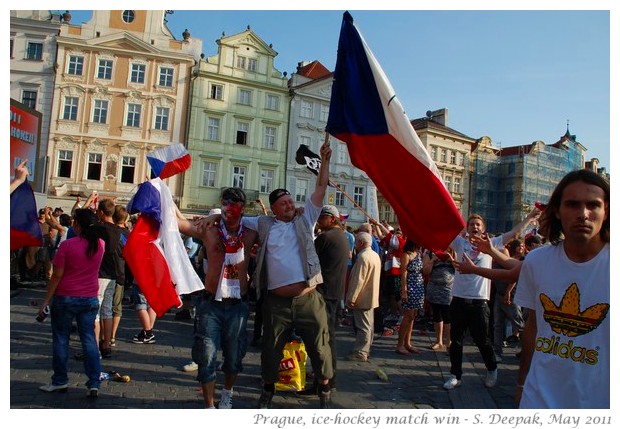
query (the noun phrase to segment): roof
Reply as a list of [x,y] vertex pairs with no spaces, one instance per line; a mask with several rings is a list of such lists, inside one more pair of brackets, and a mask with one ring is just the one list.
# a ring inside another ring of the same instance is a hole
[[297,72],[300,75],[312,79],[318,79],[326,76],[332,73],[316,59],[310,63],[298,69]]
[[444,132],[459,136],[465,138],[474,140],[473,138],[453,129],[442,124],[427,117],[414,119],[410,121],[412,125],[415,130],[428,129],[433,129]]

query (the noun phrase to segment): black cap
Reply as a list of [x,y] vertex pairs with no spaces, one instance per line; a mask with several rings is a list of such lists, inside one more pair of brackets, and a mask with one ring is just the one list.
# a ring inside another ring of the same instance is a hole
[[270,205],[272,205],[281,197],[286,195],[290,195],[289,191],[283,188],[279,188],[277,189],[276,189],[270,193],[269,198]]
[[222,191],[221,196],[221,200],[229,200],[235,203],[240,202],[245,205],[246,201],[246,196],[244,192],[241,188],[233,187],[229,187],[231,188],[226,188]]

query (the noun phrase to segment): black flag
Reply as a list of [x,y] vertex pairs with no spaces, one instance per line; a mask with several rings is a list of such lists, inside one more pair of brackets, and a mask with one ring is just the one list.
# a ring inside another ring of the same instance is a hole
[[[295,157],[296,162],[301,165],[305,165],[312,173],[318,176],[319,170],[321,165],[321,161],[320,156],[311,151],[308,146],[304,144],[300,144]],[[331,180],[329,180],[329,186],[334,186]]]

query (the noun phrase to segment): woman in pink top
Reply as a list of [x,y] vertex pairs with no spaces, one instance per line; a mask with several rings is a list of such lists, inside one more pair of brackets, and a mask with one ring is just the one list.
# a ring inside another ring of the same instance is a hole
[[53,260],[54,271],[48,285],[47,294],[39,313],[41,314],[44,307],[51,304],[50,309],[53,340],[53,375],[50,383],[39,388],[47,392],[66,392],[68,387],[68,375],[67,371],[70,333],[73,320],[75,318],[82,346],[85,372],[88,378],[86,383],[87,396],[95,398],[98,396],[101,369],[99,352],[94,333],[95,320],[98,310],[98,273],[105,247],[104,241],[98,238],[94,227],[97,223],[96,215],[88,209],[79,209],[75,212],[73,226],[76,236],[61,243]]

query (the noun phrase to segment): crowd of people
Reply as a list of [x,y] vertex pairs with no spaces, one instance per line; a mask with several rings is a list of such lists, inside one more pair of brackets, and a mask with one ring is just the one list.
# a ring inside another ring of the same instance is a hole
[[[412,332],[422,316],[431,321],[436,338],[430,349],[450,354],[450,376],[441,382],[446,391],[462,386],[463,341],[467,332],[471,336],[486,367],[485,387],[495,388],[503,349],[509,342],[521,347],[517,403],[523,408],[609,408],[610,329],[609,324],[609,182],[586,169],[569,173],[556,187],[545,210],[535,209],[509,231],[494,236],[487,232],[483,217],[471,214],[462,233],[443,251],[423,249],[397,227],[372,219],[355,229],[348,227],[335,206],[323,204],[329,180],[330,145],[326,142],[320,149],[321,163],[315,189],[302,207],[297,207],[289,191],[280,187],[269,194],[270,214],[264,206],[262,216],[245,216],[246,194],[239,188],[225,188],[221,194],[221,209],[208,216],[188,219],[177,209],[177,223],[193,266],[204,281],[204,290],[183,297],[184,306],[177,312],[177,319],[194,318],[194,341],[186,371],[196,371],[207,408],[216,408],[217,351],[222,350],[224,379],[217,408],[233,408],[233,389],[248,347],[247,323],[251,315],[248,296],[256,302],[254,339],[251,344],[261,348],[262,391],[257,408],[270,408],[285,344],[293,337],[303,340],[315,377],[300,394],[317,395],[320,408],[330,408],[337,377],[337,328],[347,316],[351,319],[356,341],[345,359],[361,362],[372,360],[373,337],[398,330],[394,351],[406,360],[420,353]],[[132,342],[144,344],[155,342],[155,316],[121,254],[131,228],[126,208],[104,198],[92,209],[95,193],[83,203],[78,199],[68,216],[60,209],[41,208],[38,217],[44,239],[41,248],[24,248],[14,255],[22,277],[38,275],[47,281],[47,294],[39,312],[50,305],[53,339],[53,375],[50,383],[41,387],[45,392],[67,391],[68,339],[74,319],[80,336],[88,396],[97,397],[101,359],[113,358],[116,331],[121,319],[125,287],[133,286],[132,298],[142,328]]]

